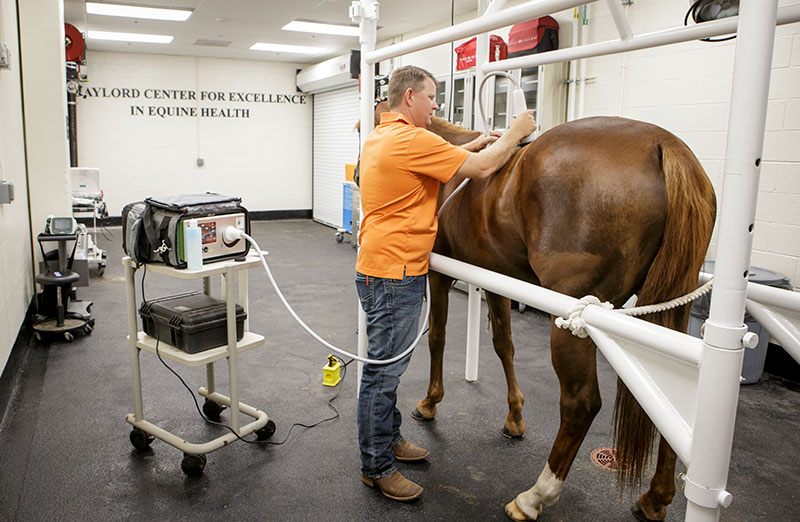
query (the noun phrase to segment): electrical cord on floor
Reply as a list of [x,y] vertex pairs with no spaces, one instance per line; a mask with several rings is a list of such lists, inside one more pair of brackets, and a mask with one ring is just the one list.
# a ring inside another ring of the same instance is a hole
[[327,405],[336,413],[331,417],[327,418],[310,425],[299,423],[295,423],[291,425],[284,440],[280,442],[274,442],[266,440],[262,441],[258,440],[254,441],[244,441],[250,443],[260,443],[272,445],[282,445],[287,441],[294,427],[297,426],[303,427],[308,429],[313,428],[323,423],[337,419],[339,416],[339,412],[332,403],[338,396],[341,390],[341,385],[343,385],[346,374],[346,366],[354,361],[352,359],[346,363],[340,357],[332,356],[342,364],[343,373],[340,382],[336,384],[339,387],[334,395],[328,400]]
[[[327,402],[328,407],[334,411],[334,415],[309,425],[301,423],[293,423],[290,427],[283,441],[279,442],[275,442],[267,440],[249,440],[242,437],[231,426],[221,422],[215,421],[206,416],[199,405],[197,398],[194,392],[181,376],[170,366],[166,362],[162,357],[159,349],[160,337],[158,331],[156,327],[156,338],[155,351],[158,358],[163,365],[180,381],[190,394],[193,400],[196,409],[198,413],[207,423],[223,427],[229,430],[238,439],[246,443],[255,443],[273,445],[282,445],[288,440],[294,427],[298,426],[308,429],[318,426],[323,423],[337,419],[340,415],[338,411],[332,403],[338,397],[340,392],[346,376],[346,368],[353,360],[345,362],[340,357],[332,356],[342,364],[343,373],[336,392]],[[146,303],[144,281],[145,283],[147,263],[143,264],[143,272],[141,282],[142,301]]]

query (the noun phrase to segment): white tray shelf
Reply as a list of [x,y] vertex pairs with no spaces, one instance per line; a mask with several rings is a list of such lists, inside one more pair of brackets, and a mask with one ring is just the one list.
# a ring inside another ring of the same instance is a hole
[[[228,346],[224,345],[195,353],[188,353],[180,349],[159,340],[158,345],[158,352],[162,357],[182,364],[188,366],[201,366],[229,356]],[[241,340],[237,342],[237,352],[241,353],[264,344],[265,337],[248,331],[249,332],[245,332]],[[147,351],[156,354],[156,339],[140,331],[137,338],[136,347]]]

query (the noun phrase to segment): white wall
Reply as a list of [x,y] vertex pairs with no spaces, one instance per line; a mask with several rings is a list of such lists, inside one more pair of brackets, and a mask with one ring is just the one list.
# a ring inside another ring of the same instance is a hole
[[0,0],[0,41],[8,46],[11,65],[10,69],[0,69],[0,123],[0,177],[14,184],[16,196],[12,203],[0,205],[0,284],[0,374],[5,366],[33,295],[33,282],[31,254],[31,233],[29,223],[29,214],[22,120],[19,50],[17,36],[17,17],[15,0]]
[[[78,100],[79,166],[100,168],[101,183],[111,215],[119,215],[125,204],[151,196],[211,191],[242,197],[244,206],[251,211],[311,209],[312,98],[296,91],[296,65],[275,62],[98,52],[88,52],[89,81],[82,84],[82,95]],[[149,89],[184,91],[184,99],[152,99]],[[158,116],[159,107],[195,111],[195,115]],[[256,93],[268,101],[243,101],[231,93]],[[229,117],[201,116],[206,109],[230,110]],[[223,93],[221,102],[202,93]],[[125,98],[116,89],[130,89]],[[204,167],[197,166],[197,157],[204,160]],[[145,114],[135,114],[138,106]]]
[[[721,194],[734,57],[736,40],[718,43],[692,42],[588,60],[587,76],[596,78],[586,86],[585,115],[619,115],[658,124],[682,138],[697,155],[714,183],[718,196]],[[766,130],[751,264],[776,271],[790,277],[795,287],[800,287],[800,23],[776,28]],[[634,34],[641,34],[681,25],[688,3],[656,0],[638,0],[627,9]],[[594,42],[615,39],[617,35],[605,3],[599,2],[590,5],[590,40]],[[708,257],[713,259],[716,248],[716,232]],[[780,5],[797,4],[799,0],[781,0]]]

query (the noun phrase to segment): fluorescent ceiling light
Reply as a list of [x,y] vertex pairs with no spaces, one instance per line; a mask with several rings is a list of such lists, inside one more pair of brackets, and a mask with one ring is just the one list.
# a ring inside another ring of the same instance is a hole
[[86,2],[86,12],[90,14],[158,20],[177,21],[185,21],[192,15],[193,11],[189,10],[143,7],[128,5],[97,3],[93,2]]
[[88,38],[99,40],[106,40],[130,42],[151,43],[168,44],[172,41],[174,37],[169,35],[163,35],[145,34],[98,31],[88,30]]
[[340,25],[318,23],[295,20],[282,27],[282,30],[337,35],[358,37],[360,33],[359,27]]
[[251,50],[266,51],[302,54],[318,54],[326,51],[326,48],[320,47],[290,45],[270,43],[261,43],[259,42],[250,47]]

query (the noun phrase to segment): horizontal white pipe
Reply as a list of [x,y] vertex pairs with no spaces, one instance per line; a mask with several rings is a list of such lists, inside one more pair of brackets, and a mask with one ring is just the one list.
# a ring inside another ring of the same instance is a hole
[[800,330],[791,322],[783,316],[752,300],[746,299],[745,304],[747,312],[762,326],[767,330],[798,363],[800,363]]
[[510,25],[521,21],[538,17],[584,4],[586,0],[535,0],[527,3],[511,7],[455,25],[412,38],[408,40],[367,53],[365,59],[367,63],[371,64],[438,45]]
[[434,253],[430,257],[430,269],[439,272],[492,292],[526,304],[554,315],[566,317],[578,302],[577,299],[525,282],[494,272]]
[[786,309],[796,312],[800,312],[800,293],[785,289],[778,288],[756,283],[748,283],[747,288],[747,298],[758,302],[764,304]]
[[619,34],[621,40],[629,40],[633,35],[627,16],[621,3],[619,0],[607,0],[607,4]]
[[691,429],[688,424],[671,404],[668,398],[661,394],[650,378],[644,373],[639,365],[635,364],[619,345],[607,335],[595,327],[587,326],[587,330],[593,340],[650,418],[684,464],[689,465],[689,459],[691,443]]
[[586,323],[611,334],[634,342],[640,345],[659,352],[674,359],[698,368],[702,360],[703,346],[702,340],[667,328],[597,306],[589,306],[584,310],[582,317]]
[[[509,298],[557,316],[567,317],[578,303],[578,299],[555,292],[551,290],[440,255],[433,253],[430,258],[431,269],[492,292]],[[662,353],[677,360],[698,367],[702,356],[702,341],[684,334],[650,323],[596,306],[588,306],[583,314],[583,318],[587,323],[607,331],[616,336],[624,338]]]
[[[563,62],[576,59],[587,58],[643,49],[728,34],[737,32],[738,17],[731,17],[715,21],[707,22],[693,26],[681,27],[636,36],[626,41],[616,40],[582,45],[576,48],[568,48],[488,63],[480,69],[482,73],[521,68],[527,68],[546,64]],[[781,25],[800,21],[800,4],[794,4],[780,7],[778,12],[777,25]]]
[[[791,290],[773,287],[762,284],[749,282],[747,285],[746,295],[748,299],[767,305],[783,308],[791,311],[800,313],[800,293]],[[700,284],[703,284],[713,277],[713,273],[700,272],[699,279]]]

